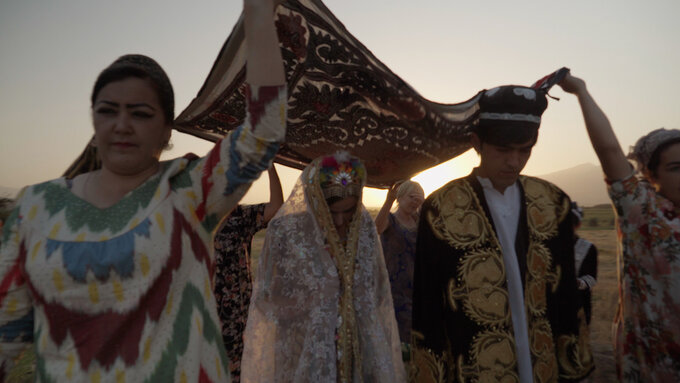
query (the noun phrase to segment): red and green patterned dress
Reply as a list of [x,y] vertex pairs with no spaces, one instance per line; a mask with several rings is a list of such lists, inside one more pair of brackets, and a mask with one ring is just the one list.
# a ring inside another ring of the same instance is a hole
[[11,367],[15,356],[30,343],[34,343],[37,359],[37,381],[84,382],[218,382],[229,381],[228,361],[223,344],[212,286],[214,262],[212,251],[212,233],[220,219],[234,207],[261,172],[268,168],[285,136],[286,87],[262,87],[253,91],[248,101],[246,124],[223,139],[204,157],[189,156],[161,163],[160,171],[108,209],[100,209],[72,194],[66,180],[61,178],[25,188],[20,195],[17,206],[5,225],[0,246],[0,375]]

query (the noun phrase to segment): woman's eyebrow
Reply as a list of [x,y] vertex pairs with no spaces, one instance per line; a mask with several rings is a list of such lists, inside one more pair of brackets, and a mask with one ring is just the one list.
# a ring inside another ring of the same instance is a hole
[[155,108],[150,105],[146,103],[135,103],[133,104],[126,104],[126,107],[130,108],[141,107],[147,107],[153,110],[155,110]]
[[[143,103],[135,103],[125,104],[126,107],[129,108],[145,107],[149,108],[153,110],[157,110],[154,107],[147,103],[141,102]],[[96,103],[98,104],[102,103],[105,104],[118,107],[119,103],[107,100],[101,100]]]

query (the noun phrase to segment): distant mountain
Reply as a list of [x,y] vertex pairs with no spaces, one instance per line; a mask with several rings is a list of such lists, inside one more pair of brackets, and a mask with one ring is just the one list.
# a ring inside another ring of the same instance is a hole
[[539,177],[555,184],[566,192],[572,200],[577,202],[582,206],[592,206],[602,204],[609,204],[610,200],[608,196],[603,173],[601,167],[590,163],[586,163],[570,168],[543,175]]
[[16,195],[20,190],[21,189],[16,188],[12,188],[8,187],[0,186],[0,197],[15,199]]

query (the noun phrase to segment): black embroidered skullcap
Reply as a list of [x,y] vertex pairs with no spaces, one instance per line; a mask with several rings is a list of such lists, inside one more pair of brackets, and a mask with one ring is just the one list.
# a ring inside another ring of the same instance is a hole
[[527,87],[514,85],[507,85],[498,87],[485,91],[478,102],[480,109],[480,113],[478,119],[478,128],[493,127],[525,127],[538,129],[541,121],[541,116],[547,107],[547,101],[545,92]]
[[91,97],[91,101],[93,106],[97,95],[102,88],[109,83],[122,80],[129,77],[148,78],[153,85],[156,91],[167,122],[174,122],[174,94],[172,86],[167,75],[160,65],[154,60],[148,56],[137,54],[128,54],[120,57],[111,64],[100,73],[95,83]]

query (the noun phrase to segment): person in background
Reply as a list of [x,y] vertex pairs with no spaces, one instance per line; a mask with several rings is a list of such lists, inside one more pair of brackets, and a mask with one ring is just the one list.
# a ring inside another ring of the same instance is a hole
[[418,232],[414,281],[413,316],[413,363],[418,382],[465,382],[474,381],[543,382],[576,381],[585,378],[594,368],[588,342],[585,318],[579,319],[573,248],[573,226],[570,215],[570,200],[562,190],[542,179],[520,175],[530,156],[537,139],[541,116],[547,105],[545,91],[518,86],[504,86],[485,91],[479,101],[480,111],[478,123],[473,127],[471,142],[480,157],[480,164],[470,175],[450,182],[430,195],[423,204]]
[[592,313],[592,298],[591,300],[592,288],[597,284],[597,260],[598,254],[597,249],[594,244],[580,237],[576,234],[576,230],[580,227],[583,219],[583,210],[576,202],[572,202],[571,212],[574,225],[575,234],[574,243],[575,270],[577,278],[577,286],[581,305],[584,309],[587,323],[590,324]]
[[[418,220],[420,208],[424,200],[424,192],[421,186],[416,182],[408,180],[393,185],[388,191],[386,199],[381,209],[375,219],[376,227],[381,239],[382,247],[390,282],[396,318],[398,323],[403,355],[405,362],[410,358],[410,349],[412,314],[413,275]],[[393,214],[390,211],[395,200],[399,203],[397,209]]]
[[211,253],[213,231],[220,219],[233,209],[258,175],[269,167],[284,137],[287,91],[282,59],[273,20],[273,0],[244,0],[247,69],[246,119],[244,125],[219,141],[206,157],[189,156],[161,162],[159,156],[171,137],[174,117],[174,95],[169,79],[155,60],[139,54],[121,56],[99,74],[93,88],[91,100],[94,140],[102,167],[68,179],[64,177],[24,188],[17,198],[17,205],[8,218],[0,247],[0,381],[4,381],[18,354],[33,342],[37,363],[35,381],[148,381],[155,382],[186,381],[229,381],[228,361],[220,334],[214,294],[211,287],[213,264]]
[[274,165],[268,169],[270,196],[270,202],[252,205],[238,205],[222,222],[215,235],[215,249],[216,267],[214,285],[214,291],[217,303],[217,311],[222,323],[222,336],[230,363],[231,380],[235,383],[240,382],[240,367],[243,350],[243,334],[245,329],[252,288],[251,257],[251,243],[254,235],[259,231],[266,228],[268,223],[274,216],[283,203],[283,194],[281,184]]
[[242,382],[406,382],[388,277],[375,224],[361,201],[366,172],[362,163],[344,151],[333,155],[317,158],[303,171],[290,196],[269,224],[256,275],[246,329],[242,365]]
[[[566,92],[576,95],[584,117],[586,129],[604,172],[616,214],[616,224],[620,243],[618,256],[619,272],[619,306],[615,321],[615,356],[619,381],[629,382],[680,382],[680,292],[680,130],[657,129],[640,138],[626,157],[608,119],[589,92],[584,81],[569,74],[559,85]],[[633,160],[637,168],[632,167],[628,159]]]

